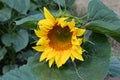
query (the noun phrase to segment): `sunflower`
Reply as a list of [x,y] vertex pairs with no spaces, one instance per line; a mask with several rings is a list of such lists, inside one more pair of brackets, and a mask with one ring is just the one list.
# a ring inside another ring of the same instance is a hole
[[84,51],[80,45],[82,44],[82,42],[83,38],[78,37],[81,36],[85,33],[85,29],[80,29],[76,27],[75,26],[75,22],[73,18],[72,20],[68,22],[67,19],[69,19],[64,17],[62,18],[58,18],[54,17],[44,6],[44,13],[45,19],[41,20],[38,23],[38,27],[39,25],[38,29],[36,29],[34,30],[36,35],[39,39],[37,42],[35,47],[32,48],[38,51],[43,53],[41,54],[40,58],[40,62],[44,60],[47,61],[48,61],[49,65],[50,68],[54,62],[55,62],[58,68],[62,66],[62,65],[66,63],[69,58],[73,61],[76,59],[81,60],[79,61],[84,61],[83,57],[82,56],[83,51]]

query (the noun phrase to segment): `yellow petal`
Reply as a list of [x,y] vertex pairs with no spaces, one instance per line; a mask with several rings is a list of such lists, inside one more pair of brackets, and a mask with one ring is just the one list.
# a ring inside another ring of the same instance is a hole
[[57,25],[61,25],[62,28],[66,26],[67,26],[67,24],[65,20],[69,19],[67,18],[58,18],[56,19]]
[[40,51],[44,51],[45,47],[43,46],[36,46],[31,48],[35,49],[37,51],[42,52]]
[[77,36],[73,36],[72,39],[72,44],[75,45],[80,45],[79,42],[79,40],[75,37]]
[[71,54],[72,53],[68,50],[67,50],[63,52],[61,58],[61,64],[65,64],[66,62],[69,58]]
[[68,26],[67,22],[63,21],[65,22],[63,22],[60,24],[62,28],[63,28],[67,26]]
[[87,30],[83,29],[76,28],[76,35],[78,36],[82,36],[85,32]]
[[57,53],[57,55],[55,57],[55,62],[58,68],[61,66],[63,65],[61,64],[60,63],[61,59],[60,61],[61,53]]
[[44,7],[44,15],[46,19],[50,19],[54,24],[55,20],[55,19],[51,13]]
[[72,21],[68,23],[68,25],[71,31],[74,31],[75,29],[75,22],[73,18]]
[[84,51],[83,50],[81,46],[77,46],[78,49],[76,51],[80,54],[82,55]]
[[40,62],[44,60],[46,57],[48,53],[46,51],[42,53],[40,57],[40,61],[39,59]]
[[50,53],[51,49],[52,48],[47,47],[41,55],[40,57],[40,61],[43,61],[46,57],[47,59],[47,55]]
[[42,28],[51,29],[52,25],[53,27],[54,25],[53,21],[52,23],[50,19],[42,19],[44,20],[40,20],[38,23],[39,28],[41,29]]
[[54,62],[54,58],[53,58],[49,60],[49,66],[51,69],[51,67]]
[[40,37],[47,36],[47,31],[43,30],[34,30],[35,33],[37,37]]
[[41,35],[40,30],[34,30],[35,33],[37,37],[41,37],[40,35],[40,33]]
[[74,63],[75,58],[72,54],[71,57],[71,59]]
[[51,48],[51,50],[49,54],[48,52],[47,59],[48,60],[52,58],[56,56],[55,55],[58,53],[56,51]]
[[72,46],[72,48],[74,51],[75,52],[81,54],[83,53],[83,51],[81,47],[82,46]]
[[83,41],[83,38],[78,38],[79,44],[81,45]]
[[37,42],[36,45],[48,45],[48,44],[50,40],[45,37],[40,38]]
[[81,61],[85,61],[84,60],[81,54],[80,54],[76,52],[72,51],[72,55],[77,59]]

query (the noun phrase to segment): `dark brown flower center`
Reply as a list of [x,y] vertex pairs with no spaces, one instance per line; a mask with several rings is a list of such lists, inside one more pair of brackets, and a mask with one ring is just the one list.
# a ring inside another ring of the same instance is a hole
[[72,46],[71,41],[72,36],[72,32],[70,32],[70,30],[68,26],[67,26],[63,28],[60,26],[57,25],[52,28],[54,29],[51,29],[48,33],[48,37],[50,40],[49,45],[53,48],[57,50],[64,50],[70,48]]

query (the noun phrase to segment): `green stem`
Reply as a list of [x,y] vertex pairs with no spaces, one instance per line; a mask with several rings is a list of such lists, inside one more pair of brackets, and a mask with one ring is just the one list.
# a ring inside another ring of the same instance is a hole
[[41,8],[38,8],[41,13],[44,14],[44,13]]
[[83,16],[79,19],[83,19],[87,17],[89,15],[87,14]]
[[76,73],[81,80],[84,80],[80,74],[79,73],[76,65],[74,61],[73,63]]
[[9,54],[11,61],[12,64],[15,64],[15,52],[13,47],[13,43],[9,48],[10,50]]
[[8,26],[4,26],[4,29],[5,33],[9,33],[10,31]]
[[0,29],[0,33],[3,34],[5,33]]
[[64,2],[64,6],[65,10],[64,9],[65,13],[67,11],[67,7],[65,1]]
[[60,4],[58,4],[59,10],[59,11],[63,11],[62,10],[60,6]]

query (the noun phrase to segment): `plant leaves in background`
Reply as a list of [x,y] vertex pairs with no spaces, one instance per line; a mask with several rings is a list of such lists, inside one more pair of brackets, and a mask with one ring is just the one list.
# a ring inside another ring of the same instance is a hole
[[4,5],[0,0],[0,8],[1,10],[4,6]]
[[18,67],[17,65],[5,65],[2,70],[3,74],[5,74],[9,71],[14,69]]
[[87,25],[86,23],[86,28],[91,30],[95,32],[100,32],[98,33],[106,34],[112,37],[119,42],[120,42],[120,19],[118,19],[118,16],[111,10],[107,7],[99,0],[91,0],[88,7],[88,19],[89,23]]
[[85,77],[84,80],[104,80],[104,78],[107,74],[109,67],[110,58],[111,52],[111,46],[107,39],[105,35],[94,33],[93,32],[91,36],[90,34],[89,40],[95,44],[92,44],[88,42],[84,45],[84,48],[87,52],[88,50],[88,58],[85,63],[83,62],[79,67],[79,73],[80,73]]
[[[30,0],[1,0],[2,2],[6,4],[10,7],[23,14],[26,14],[28,10],[30,7]],[[7,11],[7,13],[8,13],[8,12]]]
[[7,33],[3,35],[1,39],[4,45],[9,47],[13,45],[14,48],[16,52],[17,52],[25,48],[27,45],[29,41],[29,39],[28,32],[26,30],[22,30],[22,29],[16,33]]
[[65,0],[52,0],[55,2],[59,5],[62,6],[64,6],[65,2]]
[[22,51],[20,52],[22,53],[17,55],[17,59],[20,59],[22,61],[27,61],[29,57],[34,56],[35,55],[35,51],[29,50],[24,52]]
[[0,46],[0,60],[2,60],[7,52],[6,48],[5,47],[1,48]]
[[1,22],[6,21],[11,18],[11,9],[9,8],[2,8],[0,11],[0,20]]
[[39,62],[39,55],[36,55],[36,57],[29,58],[28,63],[25,65],[21,67],[16,69],[9,72],[0,79],[3,80],[97,80],[103,80],[108,71],[109,65],[109,60],[111,51],[111,47],[107,39],[104,35],[94,33],[90,36],[90,40],[96,44],[94,45],[87,43],[84,46],[88,52],[87,59],[86,57],[84,62],[77,61],[76,64],[76,66],[71,65],[71,63],[68,63],[61,68],[60,69],[53,67],[55,68],[49,68],[47,63],[41,62]]
[[34,14],[36,15],[31,15],[27,17],[21,19],[17,21],[15,21],[16,23],[16,25],[20,25],[24,27],[33,29],[36,28],[37,22],[39,20],[44,18],[42,14]]
[[23,65],[25,66],[19,67],[21,68],[17,68],[13,70],[12,70],[4,75],[3,77],[0,77],[0,80],[12,80],[10,79],[15,80],[37,80],[35,78],[31,73],[30,71],[29,73],[30,69],[29,71],[29,66]]
[[113,76],[120,76],[120,60],[118,59],[116,58],[118,57],[113,56],[112,58],[111,56],[111,61],[110,65],[109,74]]

